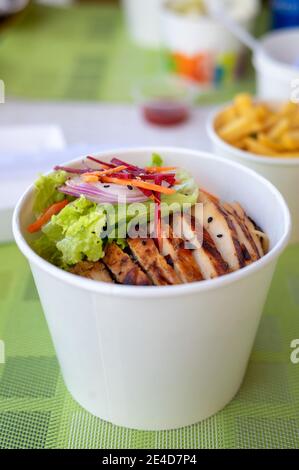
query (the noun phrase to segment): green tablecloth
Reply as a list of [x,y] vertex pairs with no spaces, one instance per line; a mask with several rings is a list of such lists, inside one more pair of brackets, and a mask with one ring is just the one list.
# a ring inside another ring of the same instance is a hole
[[178,430],[163,432],[140,432],[114,426],[90,415],[74,402],[64,385],[29,267],[14,244],[0,246],[0,339],[4,340],[6,347],[6,365],[0,365],[0,448],[183,448],[299,448],[299,366],[290,362],[290,342],[299,336],[299,245],[288,248],[280,260],[266,305],[244,382],[237,396],[224,410],[204,422]]
[[[237,448],[266,447],[299,448],[299,367],[290,362],[290,342],[299,336],[299,246],[290,247],[281,258],[266,306],[244,383],[236,398],[221,412],[202,423],[179,430],[166,432],[139,432],[116,427],[91,416],[72,400],[64,385],[30,271],[25,261],[15,245],[0,245],[0,349],[3,340],[6,348],[6,364],[0,364],[0,448],[221,448]],[[120,12],[112,7],[99,8],[92,6],[57,9],[33,5],[15,26],[0,35],[0,63],[1,77],[5,82],[7,94],[30,99],[73,99],[119,101],[129,100],[132,83],[142,75],[158,73],[163,67],[162,56],[157,52],[145,52],[131,44],[123,28]],[[229,98],[239,88],[253,89],[253,80],[248,81],[204,97],[205,103]]]

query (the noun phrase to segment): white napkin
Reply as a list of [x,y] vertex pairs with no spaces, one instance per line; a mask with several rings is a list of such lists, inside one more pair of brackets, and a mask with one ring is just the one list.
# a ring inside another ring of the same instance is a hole
[[65,141],[62,131],[58,126],[52,125],[45,125],[41,126],[4,126],[0,127],[0,242],[12,241],[11,220],[13,209],[18,200],[27,187],[38,177],[38,174],[46,172],[55,166],[76,158],[81,155],[84,156],[103,150],[107,150],[110,146],[95,145],[91,146],[83,143],[80,143],[67,147]]

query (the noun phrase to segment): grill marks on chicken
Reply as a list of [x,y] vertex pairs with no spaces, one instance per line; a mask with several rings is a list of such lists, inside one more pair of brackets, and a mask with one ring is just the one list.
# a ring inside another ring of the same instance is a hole
[[234,271],[245,266],[245,262],[241,247],[234,224],[225,210],[221,207],[219,203],[209,201],[204,204],[204,218],[203,222],[204,228],[208,231],[223,259],[228,265],[230,270]]
[[139,238],[129,239],[127,241],[133,255],[155,285],[169,285],[180,284],[181,282],[172,266],[169,265],[164,257],[159,252],[152,238],[143,239]]
[[103,260],[95,263],[84,261],[73,267],[70,272],[98,281],[140,286],[156,285],[162,286],[193,282],[215,278],[244,267],[261,258],[267,250],[266,236],[253,220],[249,218],[239,203],[224,203],[206,193],[200,192],[199,201],[203,203],[203,215],[200,221],[193,215],[175,215],[169,225],[162,221],[162,237],[158,247],[152,238],[127,238],[128,249],[123,250],[115,242],[107,243]]
[[93,280],[112,283],[113,281],[111,276],[105,266],[101,261],[95,262],[82,261],[82,262],[76,264],[70,271],[71,273],[79,275]]
[[121,284],[132,285],[138,285],[143,286],[150,285],[151,283],[148,277],[141,269],[131,258],[128,254],[123,251],[115,242],[107,244],[103,261],[106,266],[111,272],[117,282]]
[[169,238],[164,237],[161,241],[161,251],[163,255],[166,259],[170,261],[182,283],[186,283],[198,281],[203,280],[203,276],[199,267],[193,255],[193,250],[189,249],[185,247],[185,241],[181,238],[175,238],[172,230],[169,225],[163,224],[163,235],[167,234]]
[[178,233],[179,228],[176,224],[181,224],[181,229],[185,240],[186,240],[194,247],[193,256],[202,273],[203,279],[211,279],[222,275],[228,272],[228,265],[222,258],[213,241],[208,231],[203,228],[194,217],[190,217],[182,216],[181,219],[176,218],[174,219],[175,227],[175,233]]
[[247,215],[244,210],[239,203],[236,202],[231,204],[233,208],[238,215],[239,217],[247,228],[253,240],[260,257],[264,256],[264,251],[265,251],[261,240],[259,236],[257,235],[256,230],[257,228],[261,231],[255,224]]
[[249,230],[244,221],[238,214],[232,205],[227,203],[222,205],[229,215],[232,221],[236,228],[238,237],[240,241],[243,253],[244,254],[245,248],[249,256],[249,259],[244,255],[246,261],[254,261],[258,260],[261,256],[258,248]]

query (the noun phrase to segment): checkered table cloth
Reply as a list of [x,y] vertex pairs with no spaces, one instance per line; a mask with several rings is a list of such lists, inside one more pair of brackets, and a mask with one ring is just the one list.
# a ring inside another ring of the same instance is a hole
[[64,384],[32,277],[27,263],[14,244],[0,246],[0,340],[4,341],[6,350],[6,363],[0,365],[0,448],[101,448],[105,449],[126,448],[190,449],[199,448],[299,448],[299,365],[292,364],[290,360],[291,349],[290,344],[292,340],[299,337],[299,245],[290,247],[281,258],[273,281],[243,385],[235,398],[225,409],[209,419],[192,426],[173,431],[153,432],[142,432],[118,427],[98,419],[81,408],[71,397]]

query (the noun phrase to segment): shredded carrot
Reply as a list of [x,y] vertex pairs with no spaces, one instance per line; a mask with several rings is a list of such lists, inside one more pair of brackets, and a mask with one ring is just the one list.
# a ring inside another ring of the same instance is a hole
[[89,182],[95,182],[99,180],[99,177],[112,174],[115,173],[120,172],[128,167],[124,165],[120,165],[120,166],[112,168],[109,168],[102,171],[95,171],[87,173],[82,174],[82,177],[84,181]]
[[174,167],[147,167],[146,170],[146,172],[151,173],[161,173],[169,171],[174,171],[178,168]]
[[112,183],[125,186],[130,185],[134,187],[142,188],[164,194],[173,194],[176,192],[174,189],[150,183],[135,179],[131,179],[125,180],[111,177],[107,176],[104,176],[100,178],[103,182]]
[[35,222],[28,226],[27,230],[29,231],[27,232],[33,233],[39,231],[42,227],[45,224],[50,220],[52,216],[59,213],[69,202],[66,198],[63,201],[52,204],[49,208],[48,207],[45,211]]
[[94,175],[96,174],[90,174],[86,173],[82,175],[82,180],[83,178],[84,182],[90,183],[94,182],[98,182],[99,181],[98,176]]

